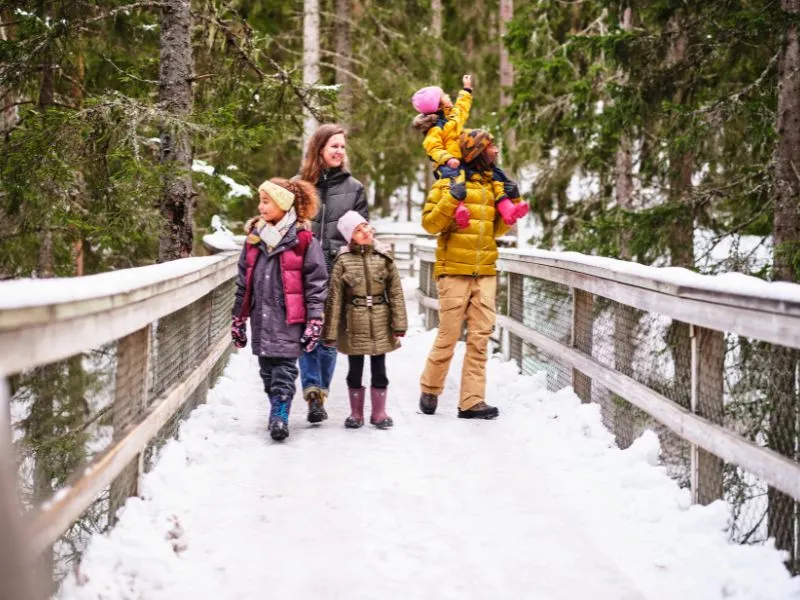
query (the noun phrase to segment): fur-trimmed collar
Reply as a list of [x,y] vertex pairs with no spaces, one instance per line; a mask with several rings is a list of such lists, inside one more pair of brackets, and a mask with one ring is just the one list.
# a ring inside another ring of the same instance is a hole
[[[256,244],[260,243],[261,239],[258,233],[265,223],[259,214],[249,219],[244,225],[244,229],[246,236],[246,242],[252,244]],[[306,221],[302,221],[298,219],[294,224],[297,231],[306,230],[311,230],[310,222]]]

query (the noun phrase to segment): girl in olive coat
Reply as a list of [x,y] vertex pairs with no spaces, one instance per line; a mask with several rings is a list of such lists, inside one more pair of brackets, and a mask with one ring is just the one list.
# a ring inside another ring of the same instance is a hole
[[340,352],[348,355],[349,368],[347,377],[351,414],[345,421],[346,428],[360,428],[364,422],[365,389],[362,385],[364,357],[369,355],[371,365],[371,423],[382,430],[393,426],[393,422],[386,412],[388,380],[386,374],[385,355],[401,346],[398,339],[407,331],[407,316],[400,276],[392,256],[384,246],[374,240],[374,231],[365,218],[355,211],[349,211],[340,218],[337,226],[348,244],[342,247],[334,265],[330,281],[322,339],[324,344],[331,346],[335,344]]

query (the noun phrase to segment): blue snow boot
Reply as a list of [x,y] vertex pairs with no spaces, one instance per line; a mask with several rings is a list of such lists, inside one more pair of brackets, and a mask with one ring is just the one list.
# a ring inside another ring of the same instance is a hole
[[291,398],[288,399],[279,397],[270,398],[271,408],[269,422],[269,430],[271,438],[276,441],[281,441],[285,439],[289,436],[288,419],[291,407]]

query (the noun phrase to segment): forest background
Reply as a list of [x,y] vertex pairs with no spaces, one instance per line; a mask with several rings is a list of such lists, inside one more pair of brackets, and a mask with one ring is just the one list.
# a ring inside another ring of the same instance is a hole
[[[410,95],[421,85],[438,84],[455,95],[463,72],[476,75],[475,101],[469,125],[489,128],[503,140],[504,165],[523,180],[523,192],[533,209],[534,245],[714,271],[737,269],[768,278],[797,279],[800,122],[796,0],[637,1],[559,0],[458,3],[442,0],[382,3],[365,0],[258,1],[254,0],[77,0],[69,2],[3,0],[0,4],[0,127],[4,146],[0,163],[0,273],[4,278],[91,273],[184,256],[197,249],[194,229],[207,226],[214,212],[236,222],[255,212],[254,196],[230,196],[226,176],[253,189],[265,177],[297,173],[309,116],[346,125],[352,172],[368,186],[374,214],[407,219],[428,180],[429,165],[411,121]],[[726,249],[720,261],[707,261],[717,243]]]

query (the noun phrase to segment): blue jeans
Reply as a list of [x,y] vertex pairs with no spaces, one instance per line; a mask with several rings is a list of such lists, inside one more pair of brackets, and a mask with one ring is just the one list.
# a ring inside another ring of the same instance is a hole
[[318,388],[323,394],[327,394],[330,386],[336,364],[337,352],[336,348],[328,348],[319,343],[312,352],[305,353],[300,357],[299,361],[302,389],[305,397],[310,388]]
[[262,357],[258,358],[260,370],[260,375],[264,385],[264,389],[270,399],[274,399],[279,398],[285,400],[291,400],[295,393],[296,387],[295,382],[297,377],[298,371],[296,363],[296,359],[283,357]]

